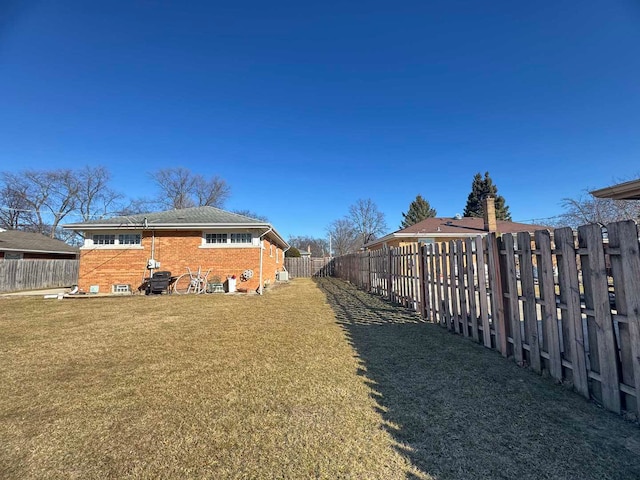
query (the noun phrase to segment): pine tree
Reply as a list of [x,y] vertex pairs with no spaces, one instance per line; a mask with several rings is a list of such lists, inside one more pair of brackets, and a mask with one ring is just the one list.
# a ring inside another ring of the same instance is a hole
[[497,220],[502,220],[511,221],[511,216],[509,211],[509,207],[505,204],[505,198],[497,194],[497,187],[489,176],[489,172],[485,172],[484,179],[479,172],[474,176],[471,189],[463,215],[466,217],[483,217],[483,209],[482,200],[487,195],[492,195],[495,199],[495,208]]
[[416,199],[411,203],[407,213],[402,212],[403,219],[400,228],[406,228],[419,222],[427,218],[436,217],[436,210],[431,207],[428,201],[424,199],[421,195],[417,195]]

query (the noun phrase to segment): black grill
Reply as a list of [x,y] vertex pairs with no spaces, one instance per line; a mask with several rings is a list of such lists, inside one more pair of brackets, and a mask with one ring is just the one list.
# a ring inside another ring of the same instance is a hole
[[154,273],[152,277],[149,279],[146,290],[146,294],[161,294],[164,292],[168,292],[170,282],[172,278],[171,276],[171,272],[167,271],[159,271]]

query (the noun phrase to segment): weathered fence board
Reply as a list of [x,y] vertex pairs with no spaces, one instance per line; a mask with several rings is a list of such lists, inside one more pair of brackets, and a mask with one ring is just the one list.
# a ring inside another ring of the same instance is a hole
[[560,300],[560,307],[562,314],[562,324],[564,357],[570,359],[572,380],[577,391],[587,398],[590,397],[586,364],[586,345],[584,339],[582,315],[581,310],[580,291],[574,233],[570,227],[555,230],[554,237],[557,251],[558,261]]
[[630,221],[608,224],[608,245],[599,225],[579,227],[577,238],[570,228],[519,234],[516,249],[513,235],[489,233],[483,237],[412,247],[389,248],[336,258],[335,275],[403,306],[416,309],[425,319],[495,349],[538,372],[546,372],[557,381],[572,384],[577,393],[601,402],[605,408],[615,412],[630,411],[640,416],[640,277],[640,248],[637,225]]
[[55,260],[41,259],[34,260],[29,259],[25,260],[0,260],[0,292],[8,292],[25,290],[64,287],[76,285],[78,280],[78,260]]
[[326,258],[285,257],[285,268],[289,273],[289,278],[319,277],[333,276],[334,262],[333,258],[324,257]]

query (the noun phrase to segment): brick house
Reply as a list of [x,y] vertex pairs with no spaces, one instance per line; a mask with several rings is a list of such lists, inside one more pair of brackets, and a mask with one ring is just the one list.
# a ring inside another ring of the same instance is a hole
[[[122,285],[128,285],[134,291],[141,289],[150,273],[149,264],[156,262],[155,270],[168,271],[177,276],[187,272],[187,267],[196,270],[201,267],[203,272],[212,269],[209,278],[218,277],[223,280],[235,274],[239,288],[262,291],[261,286],[276,281],[276,272],[284,270],[284,252],[289,248],[288,244],[268,222],[228,212],[214,207],[199,207],[119,217],[64,225],[65,229],[73,230],[84,236],[84,245],[80,247],[80,267],[78,285],[81,290],[108,293],[121,290]],[[247,269],[253,273],[252,277],[242,281],[241,276]]]
[[26,260],[43,259],[48,260],[55,259],[59,260],[70,259],[72,260],[78,257],[78,248],[67,244],[62,241],[48,237],[39,233],[14,230],[4,230],[0,229],[0,259],[13,260]]

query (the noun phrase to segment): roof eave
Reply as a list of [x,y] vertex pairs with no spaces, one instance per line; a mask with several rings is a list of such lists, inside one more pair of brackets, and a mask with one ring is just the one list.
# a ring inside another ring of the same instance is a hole
[[608,198],[616,200],[640,200],[640,179],[627,182],[596,190],[589,192],[594,196],[600,198]]
[[92,230],[117,229],[140,230],[154,230],[163,229],[186,230],[202,229],[204,228],[211,229],[234,228],[270,228],[271,225],[267,223],[192,223],[188,224],[180,223],[150,223],[145,227],[139,224],[134,225],[128,224],[118,224],[110,223],[96,224],[80,223],[78,224],[68,224],[63,226],[64,229],[71,230],[79,230],[83,231]]
[[66,251],[44,250],[24,248],[9,248],[1,247],[0,251],[23,252],[30,253],[36,253],[55,254],[76,255],[80,252],[76,251]]
[[81,223],[79,224],[68,224],[63,226],[64,229],[78,231],[107,230],[162,230],[166,229],[175,230],[205,230],[228,229],[240,228],[261,229],[268,229],[262,234],[272,234],[285,248],[289,248],[290,246],[270,223],[203,223],[197,224],[193,223],[189,224],[173,223],[149,223],[146,228],[141,225],[119,224],[91,224]]

